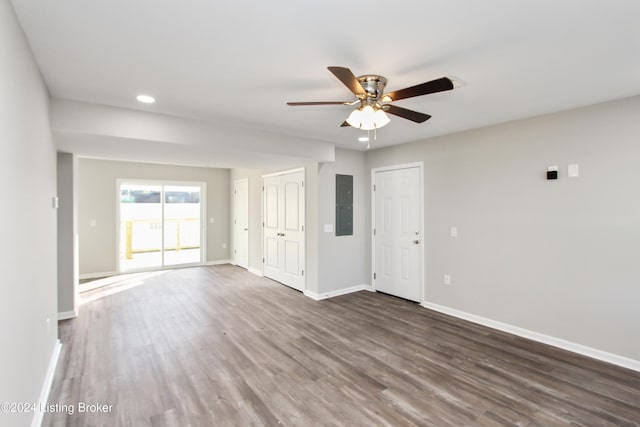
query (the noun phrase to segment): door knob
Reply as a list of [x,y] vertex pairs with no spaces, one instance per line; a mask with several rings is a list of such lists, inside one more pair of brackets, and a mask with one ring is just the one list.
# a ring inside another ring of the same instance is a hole
[[413,243],[417,245],[418,243],[419,245],[419,240],[414,240]]
[[248,231],[248,228],[244,228],[244,231]]

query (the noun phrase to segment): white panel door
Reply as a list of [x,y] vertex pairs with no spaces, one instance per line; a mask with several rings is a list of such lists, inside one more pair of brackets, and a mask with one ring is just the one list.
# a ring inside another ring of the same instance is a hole
[[299,172],[287,174],[282,176],[282,188],[283,198],[282,211],[283,215],[282,220],[282,232],[281,236],[282,248],[281,252],[282,256],[281,264],[282,268],[282,283],[301,291],[304,291],[304,279],[303,274],[305,254],[304,223],[305,208],[304,199],[304,189],[303,184],[304,176],[304,172]]
[[416,167],[401,169],[375,172],[375,246],[375,290],[415,301],[421,302],[421,282],[422,268],[421,249],[422,239],[420,227],[421,217],[420,190],[420,169]]
[[244,268],[248,268],[248,248],[249,244],[248,211],[248,180],[242,180],[234,181],[234,217],[233,221],[234,239],[234,249],[233,258],[235,264]]
[[281,175],[264,178],[264,275],[300,291],[304,291],[304,270],[305,250],[304,227],[305,209],[304,198],[304,172],[300,171]]
[[282,282],[280,246],[281,224],[280,212],[281,184],[282,180],[280,176],[273,176],[264,178],[263,184],[264,236],[263,252],[264,262],[264,276]]

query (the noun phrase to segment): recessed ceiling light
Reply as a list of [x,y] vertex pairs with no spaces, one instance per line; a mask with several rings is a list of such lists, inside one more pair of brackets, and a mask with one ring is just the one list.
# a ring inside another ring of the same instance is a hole
[[366,136],[362,136],[361,138],[360,136],[358,140],[361,142],[368,142],[369,140],[370,139]]
[[155,103],[155,98],[151,96],[140,94],[142,95],[139,95],[135,98],[140,102],[149,104],[154,103]]

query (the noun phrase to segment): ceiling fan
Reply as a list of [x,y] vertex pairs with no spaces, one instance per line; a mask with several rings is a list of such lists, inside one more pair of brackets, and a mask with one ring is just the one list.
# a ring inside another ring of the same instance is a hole
[[451,90],[455,87],[449,78],[444,77],[392,92],[383,93],[387,82],[387,78],[377,75],[364,75],[357,77],[348,68],[331,66],[327,69],[338,78],[357,98],[353,101],[303,102],[287,102],[288,106],[333,105],[347,105],[356,107],[341,126],[345,127],[350,126],[365,130],[372,130],[377,129],[391,122],[386,113],[407,119],[417,123],[421,123],[429,119],[430,115],[388,104],[391,102],[413,97]]

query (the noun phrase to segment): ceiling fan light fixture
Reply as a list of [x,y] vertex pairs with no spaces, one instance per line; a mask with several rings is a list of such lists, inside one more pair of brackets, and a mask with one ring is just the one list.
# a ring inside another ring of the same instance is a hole
[[390,120],[386,113],[379,108],[368,105],[364,105],[366,106],[353,110],[347,119],[347,123],[353,127],[364,130],[372,130],[380,128],[384,126],[390,122]]

